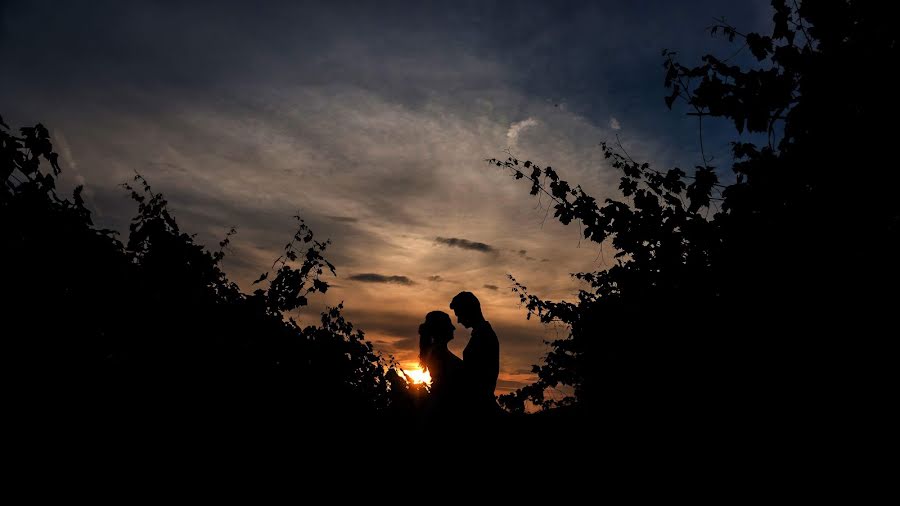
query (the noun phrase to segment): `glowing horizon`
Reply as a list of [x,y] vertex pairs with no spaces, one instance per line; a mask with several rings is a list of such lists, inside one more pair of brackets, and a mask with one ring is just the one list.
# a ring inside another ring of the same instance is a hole
[[405,368],[401,368],[404,374],[410,378],[414,384],[425,384],[430,386],[432,381],[431,374],[427,371],[422,369],[420,365],[416,365],[411,367]]

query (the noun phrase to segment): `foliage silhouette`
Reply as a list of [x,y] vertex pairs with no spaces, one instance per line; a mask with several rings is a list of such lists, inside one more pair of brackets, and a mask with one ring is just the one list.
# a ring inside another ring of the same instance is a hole
[[[341,315],[342,305],[325,310],[318,325],[302,326],[287,313],[308,304],[310,295],[327,292],[326,271],[335,274],[335,268],[323,255],[330,241],[321,242],[298,215],[298,229],[270,270],[253,284],[268,284],[247,295],[226,277],[220,266],[235,229],[230,230],[215,253],[207,250],[179,228],[164,199],[140,174],[125,186],[138,206],[124,245],[116,232],[95,227],[78,186],[70,199],[59,198],[54,186],[61,171],[46,128],[39,124],[14,135],[0,117],[0,168],[5,184],[0,194],[0,263],[3,269],[4,312],[8,317],[4,341],[5,368],[12,373],[14,393],[23,404],[22,414],[41,424],[57,423],[47,413],[66,414],[66,420],[125,420],[144,423],[176,417],[197,422],[287,424],[338,421],[355,424],[378,417],[409,416],[423,391],[397,372],[392,358],[378,354],[364,335]],[[51,172],[42,171],[42,162],[50,163]]]
[[[665,420],[670,427],[728,430],[735,422],[755,427],[754,437],[761,437],[773,415],[783,421],[780,429],[823,418],[840,403],[873,398],[888,369],[858,365],[875,361],[869,335],[894,312],[900,253],[900,212],[895,201],[900,176],[891,153],[900,109],[888,66],[899,58],[893,17],[874,3],[837,1],[796,4],[775,0],[772,35],[745,34],[720,19],[709,31],[744,44],[757,62],[741,67],[707,54],[697,68],[680,65],[674,52],[663,51],[668,108],[683,102],[700,123],[702,162],[690,177],[680,167],[661,172],[632,159],[621,145],[601,144],[606,159],[623,174],[619,188],[624,199],[600,202],[561,178],[555,170],[513,157],[488,161],[531,185],[531,195],[547,195],[561,224],[580,223],[585,239],[615,247],[615,265],[602,271],[573,274],[585,284],[575,302],[542,300],[513,279],[515,290],[532,316],[569,325],[569,336],[552,342],[543,365],[533,367],[538,381],[500,399],[506,409],[522,413],[528,401],[544,409],[563,407],[641,428]],[[709,117],[729,119],[739,134],[746,131],[766,136],[763,144],[732,142],[735,182],[723,185],[702,148],[702,124]],[[568,386],[573,393],[560,400],[547,397],[547,389]]]

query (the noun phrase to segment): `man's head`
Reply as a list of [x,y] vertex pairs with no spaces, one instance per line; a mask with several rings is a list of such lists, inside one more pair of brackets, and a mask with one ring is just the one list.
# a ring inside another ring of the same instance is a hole
[[465,327],[470,328],[484,320],[481,310],[480,303],[473,293],[467,291],[463,291],[456,295],[452,300],[449,307],[453,310],[457,317],[458,322]]

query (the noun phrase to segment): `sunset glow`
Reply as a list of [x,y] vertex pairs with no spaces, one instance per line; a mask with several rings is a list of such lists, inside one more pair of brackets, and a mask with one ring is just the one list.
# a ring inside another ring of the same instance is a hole
[[411,379],[413,383],[420,384],[424,383],[430,385],[432,380],[429,372],[421,369],[423,368],[417,366],[407,369],[403,369],[403,372]]
[[[295,2],[274,0],[261,9],[249,2],[222,2],[211,17],[205,2],[186,0],[174,8],[159,2],[0,2],[0,51],[8,68],[0,84],[2,116],[11,129],[40,122],[48,127],[63,169],[55,189],[64,196],[83,186],[83,201],[97,227],[127,235],[138,207],[120,185],[140,173],[168,201],[180,227],[213,252],[233,225],[238,232],[223,252],[221,270],[246,293],[267,289],[301,216],[321,241],[331,241],[323,256],[336,268],[321,273],[328,290],[313,290],[291,315],[301,328],[318,323],[322,312],[343,303],[342,313],[378,352],[395,361],[415,384],[431,384],[431,376],[419,366],[418,327],[430,311],[448,312],[456,329],[447,349],[462,359],[472,331],[458,323],[449,303],[461,291],[473,292],[499,340],[500,362],[496,395],[507,394],[538,380],[532,366],[544,363],[550,344],[569,335],[565,326],[529,319],[509,275],[528,287],[528,293],[549,301],[569,300],[590,284],[569,273],[596,272],[619,265],[613,244],[588,241],[579,225],[559,222],[548,199],[530,194],[530,179],[518,180],[485,159],[511,156],[552,167],[599,202],[620,197],[620,171],[607,160],[598,143],[620,139],[630,156],[659,168],[732,158],[730,122],[703,130],[706,153],[699,150],[696,117],[671,112],[663,100],[660,48],[677,46],[684,55],[704,55],[713,47],[703,31],[713,15],[741,21],[740,33],[765,32],[772,18],[768,0],[740,2],[691,1],[689,10],[679,2]],[[494,26],[512,12],[518,31],[534,38],[523,42]],[[735,177],[728,167],[719,167],[722,179]],[[40,26],[41,40],[35,41],[33,27]]]

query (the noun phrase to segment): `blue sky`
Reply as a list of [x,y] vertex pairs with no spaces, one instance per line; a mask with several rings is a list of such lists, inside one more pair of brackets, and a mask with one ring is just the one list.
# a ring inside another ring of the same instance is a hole
[[[529,379],[529,368],[546,350],[542,342],[564,331],[526,321],[504,275],[511,273],[540,296],[569,299],[578,286],[567,273],[603,268],[613,254],[579,242],[577,228],[553,224],[527,189],[482,162],[507,150],[553,168],[601,198],[615,196],[618,177],[605,163],[596,144],[619,136],[632,155],[662,167],[692,167],[700,162],[696,120],[665,108],[661,49],[677,50],[685,64],[695,64],[704,52],[728,57],[738,48],[703,31],[720,15],[745,31],[767,30],[771,13],[766,1],[496,2],[34,2],[0,2],[0,53],[5,69],[0,81],[0,113],[11,126],[41,122],[50,128],[64,162],[63,188],[85,183],[87,199],[100,224],[125,231],[134,209],[119,185],[138,171],[168,197],[181,224],[202,242],[214,245],[233,224],[239,229],[225,270],[244,287],[269,265],[292,232],[291,216],[299,210],[320,236],[333,239],[329,257],[338,267],[337,287],[316,305],[345,301],[349,315],[381,349],[408,363],[414,360],[415,329],[427,310],[446,308],[452,295],[465,288],[478,294],[502,341],[502,388],[511,388]],[[704,130],[707,149],[728,172],[727,146],[736,135],[730,125],[711,122]],[[452,348],[461,349],[468,337],[460,326]],[[465,247],[478,242],[490,248]]]

